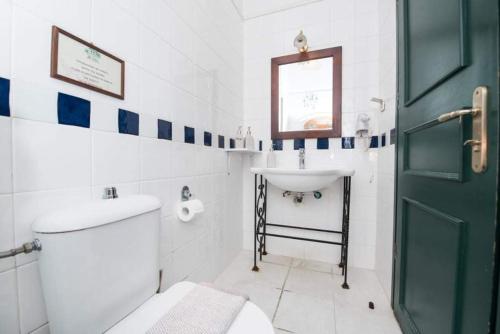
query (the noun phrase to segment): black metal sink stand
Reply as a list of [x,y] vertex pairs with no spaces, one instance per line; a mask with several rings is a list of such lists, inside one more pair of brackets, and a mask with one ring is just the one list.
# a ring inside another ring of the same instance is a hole
[[[343,203],[342,230],[329,230],[313,228],[267,223],[267,190],[268,186],[267,182],[262,175],[255,174],[254,180],[255,190],[254,230],[254,262],[253,271],[259,271],[257,264],[257,251],[259,254],[259,260],[262,261],[262,256],[267,255],[266,246],[266,237],[273,237],[293,239],[314,242],[336,245],[341,246],[341,252],[339,266],[342,270],[342,274],[345,278],[341,288],[350,289],[347,282],[349,227],[350,198],[351,184],[351,176],[347,176],[343,177]],[[330,241],[326,240],[306,238],[294,236],[271,233],[267,233],[267,226],[321,232],[337,234],[341,234],[341,242]]]

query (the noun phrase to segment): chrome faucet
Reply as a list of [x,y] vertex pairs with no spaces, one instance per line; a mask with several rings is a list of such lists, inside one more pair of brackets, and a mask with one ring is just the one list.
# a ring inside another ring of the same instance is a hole
[[305,169],[305,150],[304,148],[300,148],[299,151],[299,169]]

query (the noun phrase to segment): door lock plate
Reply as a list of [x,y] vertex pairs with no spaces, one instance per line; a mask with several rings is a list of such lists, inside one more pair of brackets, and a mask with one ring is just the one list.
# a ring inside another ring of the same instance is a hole
[[471,158],[472,170],[476,173],[482,173],[486,171],[487,167],[487,153],[488,149],[487,136],[487,100],[488,89],[484,86],[479,86],[474,91],[472,101],[473,99],[473,109],[479,111],[472,116],[472,138],[464,143],[464,145],[471,145]]
[[487,119],[488,111],[487,107],[488,93],[488,88],[484,86],[478,86],[474,91],[472,98],[473,106],[470,108],[466,108],[449,112],[441,115],[437,119],[438,122],[446,122],[458,118],[462,119],[465,116],[472,116],[472,138],[464,142],[464,146],[470,145],[472,153],[471,158],[472,170],[476,173],[482,173],[486,171],[487,167],[487,154],[488,150],[487,135]]

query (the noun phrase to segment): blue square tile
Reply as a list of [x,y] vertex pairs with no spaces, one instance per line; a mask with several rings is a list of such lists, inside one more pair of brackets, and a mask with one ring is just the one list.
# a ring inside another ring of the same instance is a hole
[[212,146],[212,134],[209,132],[205,131],[204,134],[204,145],[207,146]]
[[384,132],[381,136],[381,147],[385,147],[386,145],[386,135]]
[[10,116],[10,107],[9,103],[10,87],[10,80],[4,78],[0,78],[0,116]]
[[343,150],[344,149],[354,149],[354,141],[355,143],[354,137],[342,137],[342,141],[341,141]]
[[378,148],[379,145],[378,136],[372,136],[371,139],[370,144],[370,148]]
[[263,149],[263,144],[262,140],[259,140],[259,151],[262,151]]
[[158,119],[158,139],[161,139],[172,140],[172,123],[169,121]]
[[62,93],[58,93],[58,100],[57,104],[58,114],[58,123],[60,124],[77,126],[86,128],[90,128],[90,120],[91,106],[90,101],[74,96]]
[[317,149],[320,150],[329,149],[329,139],[327,138],[318,138],[317,141]]
[[283,140],[281,139],[273,139],[272,143],[273,149],[273,150],[278,151],[284,150],[283,149]]
[[218,135],[218,147],[224,149],[225,147],[225,140],[224,136],[220,135]]
[[184,129],[184,142],[187,143],[194,144],[195,142],[195,130],[194,128],[185,126]]
[[234,149],[235,147],[235,140],[232,138],[230,138],[230,149]]
[[298,150],[302,148],[305,148],[305,139],[294,139],[294,150]]
[[396,143],[396,129],[394,128],[390,130],[390,145],[392,145]]
[[123,109],[119,109],[118,122],[119,129],[119,133],[126,134],[135,135],[139,135],[139,115],[136,113],[128,111]]

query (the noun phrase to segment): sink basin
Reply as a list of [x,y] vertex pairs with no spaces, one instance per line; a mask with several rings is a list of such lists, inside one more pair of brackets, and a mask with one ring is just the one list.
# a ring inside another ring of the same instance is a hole
[[308,192],[321,190],[329,186],[338,179],[345,176],[350,176],[354,175],[354,170],[344,169],[325,168],[321,169],[296,169],[274,168],[250,168],[251,172],[255,174],[261,174],[273,185],[287,191],[302,192]]

